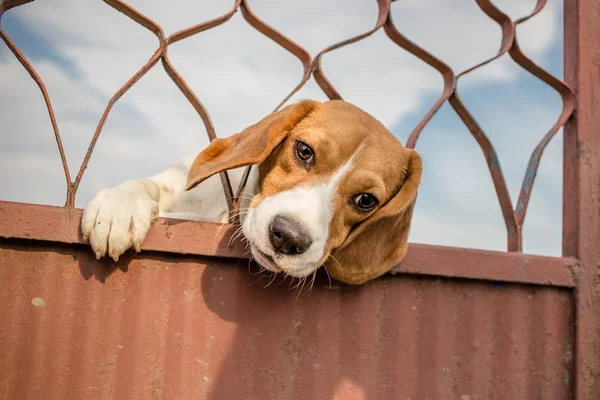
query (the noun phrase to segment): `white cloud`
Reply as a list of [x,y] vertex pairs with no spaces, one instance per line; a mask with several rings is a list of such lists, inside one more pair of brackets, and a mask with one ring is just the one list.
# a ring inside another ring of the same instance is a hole
[[[33,63],[47,86],[56,112],[73,178],[110,96],[148,60],[158,45],[153,34],[102,2],[39,1],[8,12],[51,42],[62,56],[74,60],[82,77],[73,76],[58,64],[42,59]],[[229,22],[169,47],[169,55],[174,65],[208,109],[219,136],[228,136],[269,113],[299,82],[303,69],[297,59],[248,25],[239,11]],[[158,64],[117,103],[108,119],[78,194],[77,205],[81,207],[97,190],[140,175],[148,175],[208,142],[201,119]],[[64,203],[64,179],[44,104],[35,85],[10,53],[0,65],[0,110],[4,132],[0,137],[0,186],[10,188],[0,197],[9,200],[56,204]],[[392,128],[415,112],[422,112],[441,91],[443,81],[437,72],[395,45],[380,31],[369,38],[324,56],[323,70],[345,99],[358,104]],[[423,211],[416,217],[412,237],[421,242],[503,249],[504,229],[487,169],[472,171],[464,175],[484,181],[470,199],[487,206],[472,209],[463,197],[473,187],[450,184],[449,174],[470,171],[470,160],[482,158],[477,147],[446,153],[445,163],[453,168],[430,171],[424,185],[442,184],[448,218],[439,217],[431,207],[438,199],[420,197]],[[501,29],[478,9],[472,0],[395,1],[392,7],[395,23],[404,34],[450,64],[457,72],[494,55],[500,43]],[[329,45],[371,29],[377,17],[377,2],[358,0],[305,1],[276,1],[251,1],[252,10],[263,19],[314,54]],[[226,13],[233,2],[181,1],[136,0],[129,3],[159,23],[168,34]],[[542,13],[519,29],[520,46],[535,60],[541,61],[556,37],[559,1],[552,1]],[[495,82],[516,82],[520,69],[506,57],[476,72],[461,82],[461,91]],[[539,242],[555,243],[544,239],[548,227],[539,222],[549,217],[534,189],[530,234]],[[507,169],[512,195],[520,181],[527,156],[503,152],[501,161],[517,159],[521,168]],[[539,182],[545,182],[543,193],[556,188],[553,177],[560,165],[558,152],[542,165],[551,172],[540,172]],[[515,18],[532,10],[536,1],[504,0],[496,4]],[[312,79],[293,99],[307,98],[326,99]],[[543,132],[547,125],[519,116],[520,129]],[[419,147],[426,157],[437,157],[434,141]],[[555,107],[537,104],[540,114],[554,115]],[[538,243],[531,249],[544,253],[552,251]],[[516,150],[533,148],[529,139]],[[493,138],[504,151],[503,138]],[[492,114],[484,119],[489,124],[495,124]],[[492,232],[488,239],[480,231]],[[26,49],[27,43],[16,43]]]

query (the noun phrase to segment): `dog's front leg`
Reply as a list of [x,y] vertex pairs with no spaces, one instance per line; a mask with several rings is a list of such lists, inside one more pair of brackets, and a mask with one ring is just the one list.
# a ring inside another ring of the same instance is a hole
[[160,211],[168,211],[173,202],[185,189],[188,167],[185,162],[167,168],[154,176],[149,178],[126,181],[115,187],[98,192],[88,203],[84,209],[81,224],[84,240],[88,240],[98,260],[106,254],[117,261],[120,256],[131,247],[138,253],[152,223],[157,219]]

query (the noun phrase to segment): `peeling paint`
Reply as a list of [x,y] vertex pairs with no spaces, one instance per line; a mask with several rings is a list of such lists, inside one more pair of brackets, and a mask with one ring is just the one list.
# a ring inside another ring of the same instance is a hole
[[32,304],[37,307],[41,307],[45,306],[45,303],[43,299],[39,297],[36,297],[31,300],[31,304]]

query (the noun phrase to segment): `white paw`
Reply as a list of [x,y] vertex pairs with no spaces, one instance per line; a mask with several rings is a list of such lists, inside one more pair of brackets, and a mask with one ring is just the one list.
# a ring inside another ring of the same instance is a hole
[[145,193],[128,190],[117,187],[98,192],[94,198],[89,201],[84,210],[82,218],[81,225],[84,240],[89,241],[97,259],[107,255],[118,261],[120,255],[130,248],[134,248],[137,253],[141,250],[141,245],[153,221],[158,217],[159,209],[158,204]]

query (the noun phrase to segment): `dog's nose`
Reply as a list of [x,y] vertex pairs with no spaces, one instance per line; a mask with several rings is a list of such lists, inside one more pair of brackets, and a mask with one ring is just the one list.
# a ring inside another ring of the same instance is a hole
[[294,255],[303,253],[311,244],[311,241],[309,237],[296,222],[282,216],[276,216],[270,226],[270,241],[277,253],[282,253],[288,255]]

